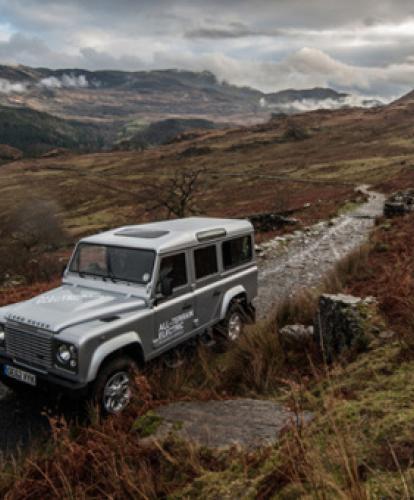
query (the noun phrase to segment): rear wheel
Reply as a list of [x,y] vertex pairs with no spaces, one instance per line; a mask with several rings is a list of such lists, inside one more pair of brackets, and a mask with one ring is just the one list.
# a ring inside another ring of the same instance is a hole
[[133,377],[137,367],[133,360],[127,357],[120,357],[112,360],[105,364],[101,369],[93,386],[91,398],[93,403],[99,405],[103,415],[118,415],[127,407],[131,400]]
[[243,334],[245,326],[249,321],[248,315],[242,303],[237,302],[233,302],[228,309],[225,319],[217,326],[216,330],[218,334],[218,338],[219,348],[223,348],[229,344],[237,341]]
[[226,336],[228,340],[232,342],[237,341],[242,334],[244,329],[244,324],[241,312],[237,309],[235,309],[230,312],[227,319],[226,332]]

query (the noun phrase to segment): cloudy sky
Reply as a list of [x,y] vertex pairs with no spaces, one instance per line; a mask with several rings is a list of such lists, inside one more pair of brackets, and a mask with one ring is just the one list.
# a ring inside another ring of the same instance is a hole
[[140,0],[0,0],[0,62],[57,68],[115,69],[134,70],[158,68],[176,68],[213,71],[218,77],[233,83],[252,86],[265,91],[274,91],[290,87],[297,88],[324,86],[371,96],[396,97],[414,88],[414,4],[412,0]]

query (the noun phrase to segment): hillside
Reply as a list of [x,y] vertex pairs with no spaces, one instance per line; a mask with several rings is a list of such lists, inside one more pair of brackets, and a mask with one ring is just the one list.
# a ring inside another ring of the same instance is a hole
[[[30,256],[39,255],[28,267],[28,258],[15,252],[16,243],[6,239],[0,254],[0,276],[16,275],[22,280],[36,281],[41,276],[51,276],[67,256],[72,243],[80,236],[122,225],[163,218],[169,215],[165,207],[154,208],[154,201],[170,191],[174,176],[189,172],[200,172],[193,199],[196,212],[210,216],[242,217],[269,212],[293,213],[299,228],[336,215],[340,208],[355,201],[355,186],[370,184],[385,192],[414,184],[413,103],[408,99],[386,107],[369,110],[357,109],[312,112],[291,117],[279,116],[262,125],[185,132],[168,144],[139,151],[124,151],[18,160],[2,166],[0,170],[0,234],[10,235],[10,226],[14,227],[29,214],[36,215],[33,206],[37,207],[40,219],[53,217],[58,220],[66,237],[63,242],[32,249]],[[40,229],[36,220],[32,220],[33,227]],[[257,235],[260,240],[267,235]]]
[[165,144],[175,139],[181,134],[185,132],[192,131],[195,133],[205,130],[212,130],[220,127],[219,125],[208,120],[198,119],[171,118],[147,124],[143,124],[139,122],[131,122],[126,125],[119,134],[121,137],[115,144],[115,149],[128,150],[138,150],[153,146]]
[[[42,159],[16,162],[0,168],[0,218],[4,218],[13,205],[25,199],[28,191],[42,199],[57,200],[66,226],[75,235],[114,225],[140,220],[144,215],[144,202],[143,191],[146,182],[165,179],[176,169],[191,168],[207,169],[202,193],[199,198],[200,210],[211,215],[242,216],[271,209],[277,202],[278,197],[291,207],[312,203],[309,219],[337,193],[340,200],[340,194],[361,183],[381,184],[386,187],[411,183],[414,175],[414,145],[412,138],[414,132],[413,105],[409,104],[369,110],[318,111],[290,117],[282,117],[258,126],[206,131],[194,137],[157,148],[141,152],[116,152],[74,156],[69,159]],[[252,191],[261,195],[251,196]]]
[[58,118],[43,112],[39,112],[24,108],[15,108],[0,106],[0,132],[1,142],[22,151],[26,155],[39,155],[53,148],[67,148],[79,152],[95,151],[103,148],[106,142],[111,140],[111,131],[106,127]]

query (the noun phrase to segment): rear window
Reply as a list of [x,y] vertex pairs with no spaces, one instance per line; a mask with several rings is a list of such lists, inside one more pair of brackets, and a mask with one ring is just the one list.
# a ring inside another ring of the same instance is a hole
[[252,244],[251,235],[245,236],[226,241],[222,244],[223,260],[223,265],[225,270],[235,267],[239,266],[252,260]]
[[194,259],[196,279],[198,280],[217,273],[218,272],[217,255],[216,246],[214,245],[194,250]]

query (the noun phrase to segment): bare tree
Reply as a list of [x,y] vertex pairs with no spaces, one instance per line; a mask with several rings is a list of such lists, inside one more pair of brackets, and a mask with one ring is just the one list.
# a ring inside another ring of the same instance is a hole
[[13,208],[12,212],[2,218],[0,226],[0,239],[2,243],[0,247],[0,284],[10,277],[17,276],[24,277],[26,281],[30,282],[40,279],[47,279],[62,267],[56,258],[49,257],[47,252],[55,250],[66,242],[66,235],[57,212],[58,207],[55,203],[28,199],[25,203]]
[[200,213],[197,203],[197,195],[199,194],[202,182],[202,177],[206,169],[176,169],[172,176],[161,182],[147,185],[144,191],[144,195],[147,213],[160,210],[165,211],[168,218],[174,217],[181,218]]
[[35,249],[40,251],[44,250],[55,249],[65,240],[65,235],[60,218],[57,214],[58,207],[54,202],[48,201],[29,200],[22,206],[16,207],[10,217],[7,227],[10,239],[23,247],[26,252],[31,252]]

